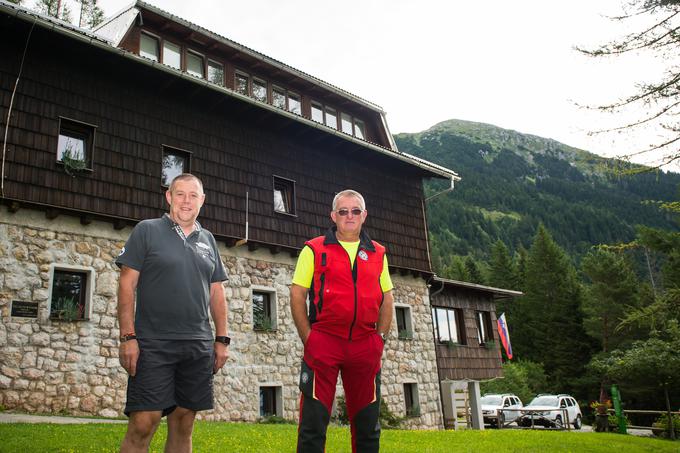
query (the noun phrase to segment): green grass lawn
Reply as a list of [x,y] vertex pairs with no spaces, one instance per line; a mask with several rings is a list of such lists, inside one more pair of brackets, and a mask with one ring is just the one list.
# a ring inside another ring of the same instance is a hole
[[[680,452],[680,442],[613,434],[595,433],[509,430],[463,431],[421,431],[383,430],[381,442],[381,452],[415,453],[438,452],[548,452]],[[0,424],[0,452],[112,452],[117,450],[125,431],[125,425],[99,424],[76,425],[36,424]],[[194,434],[194,452],[274,452],[279,453],[295,451],[296,425],[274,425],[213,422],[197,422]],[[348,428],[330,427],[328,435],[327,453],[351,452]],[[152,444],[151,451],[162,452],[167,426],[162,424]]]

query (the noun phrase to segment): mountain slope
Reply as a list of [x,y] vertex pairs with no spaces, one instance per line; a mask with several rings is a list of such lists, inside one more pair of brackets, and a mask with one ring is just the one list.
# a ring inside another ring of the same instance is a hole
[[[631,241],[635,234],[635,225],[642,224],[667,229],[677,228],[670,217],[648,200],[669,201],[677,198],[680,175],[672,173],[647,173],[630,176],[622,176],[606,170],[607,159],[548,139],[504,129],[490,125],[459,120],[448,120],[420,133],[395,135],[395,139],[400,150],[429,160],[457,171],[463,177],[454,191],[428,202],[428,218],[433,244],[433,258],[435,266],[444,264],[450,255],[472,255],[480,258],[488,256],[492,244],[499,238],[513,249],[521,245],[528,247],[539,223],[543,223],[551,232],[559,245],[573,255],[580,255],[596,244]],[[446,187],[440,180],[426,183],[428,196]]]

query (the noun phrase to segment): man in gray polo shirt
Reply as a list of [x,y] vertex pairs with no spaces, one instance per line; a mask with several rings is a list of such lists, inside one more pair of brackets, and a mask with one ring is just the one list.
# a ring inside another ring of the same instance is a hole
[[[168,415],[168,434],[165,451],[192,451],[191,438],[196,411],[213,409],[213,376],[224,364],[228,358],[227,310],[222,283],[227,277],[213,236],[196,221],[205,198],[201,181],[191,174],[182,174],[173,180],[165,196],[170,207],[169,213],[158,219],[144,220],[136,226],[115,263],[121,268],[118,295],[118,317],[121,337],[119,355],[121,364],[129,374],[125,412],[129,417],[128,429],[121,447],[122,452],[146,451],[163,415]],[[215,324],[215,338],[210,325],[210,314]]]

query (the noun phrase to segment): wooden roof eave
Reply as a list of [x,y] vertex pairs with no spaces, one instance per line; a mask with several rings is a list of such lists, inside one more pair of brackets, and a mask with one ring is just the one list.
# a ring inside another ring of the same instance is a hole
[[474,290],[483,292],[490,293],[495,300],[505,299],[523,296],[525,294],[520,291],[506,289],[494,287],[473,283],[442,278],[435,275],[431,280],[442,284],[441,288],[432,292],[431,297],[437,294],[447,287],[461,288]]

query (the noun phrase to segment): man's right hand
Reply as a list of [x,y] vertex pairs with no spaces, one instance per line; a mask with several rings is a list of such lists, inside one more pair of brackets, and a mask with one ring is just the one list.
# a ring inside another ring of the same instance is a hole
[[119,351],[119,360],[122,367],[127,371],[129,375],[134,377],[136,374],[136,369],[140,351],[138,343],[136,339],[131,339],[120,344]]

